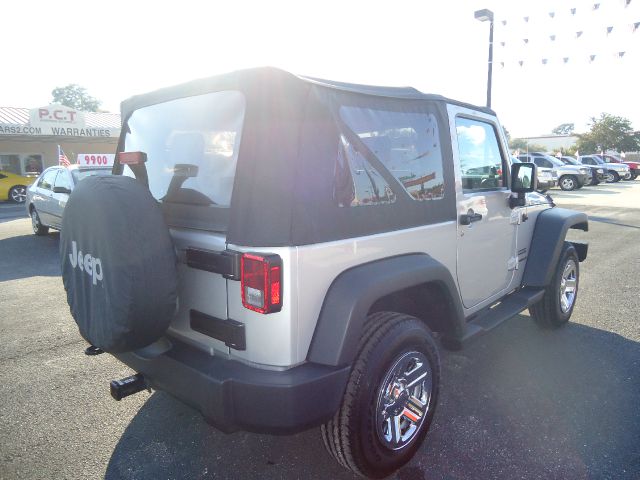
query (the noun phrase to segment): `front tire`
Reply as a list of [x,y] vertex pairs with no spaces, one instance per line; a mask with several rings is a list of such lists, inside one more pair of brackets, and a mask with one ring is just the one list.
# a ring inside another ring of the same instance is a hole
[[572,175],[565,175],[560,178],[559,183],[560,188],[564,191],[571,191],[577,189],[579,184],[576,177]]
[[620,181],[620,177],[618,173],[614,171],[610,170],[608,170],[606,176],[606,182],[609,183],[616,183]]
[[12,187],[9,191],[9,198],[15,203],[24,203],[26,200],[26,187],[22,185],[17,185]]
[[359,475],[376,478],[382,478],[392,473],[410,460],[421,445],[433,418],[439,389],[440,369],[439,355],[432,335],[423,322],[411,316],[390,312],[378,312],[369,316],[342,402],[333,419],[322,426],[322,435],[327,450],[341,465]]
[[31,218],[32,228],[35,235],[42,236],[47,235],[49,228],[41,223],[39,217],[35,208],[31,208],[30,214]]
[[576,249],[570,243],[565,242],[555,273],[550,284],[546,289],[542,300],[529,308],[529,312],[538,325],[544,328],[559,328],[566,324],[570,318],[577,299],[579,280],[579,261]]

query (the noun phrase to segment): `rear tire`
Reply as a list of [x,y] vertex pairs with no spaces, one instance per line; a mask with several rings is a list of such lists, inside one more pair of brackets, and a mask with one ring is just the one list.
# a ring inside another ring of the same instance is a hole
[[565,175],[559,178],[559,183],[560,188],[564,191],[570,191],[575,190],[578,186],[578,182],[576,177],[572,175]]
[[439,390],[440,366],[438,351],[431,333],[424,323],[411,316],[390,312],[379,312],[369,315],[341,405],[333,419],[322,426],[322,437],[327,450],[341,465],[359,475],[376,478],[382,478],[392,473],[410,460],[421,445],[433,418]]
[[576,302],[579,283],[579,261],[576,249],[570,243],[565,242],[555,273],[550,284],[546,289],[542,300],[529,308],[530,314],[539,326],[552,329],[564,326],[569,320]]
[[32,228],[35,235],[42,236],[47,235],[49,231],[49,227],[43,225],[40,220],[35,207],[31,209],[30,214],[31,218]]
[[17,185],[12,187],[9,191],[9,199],[15,203],[24,203],[26,200],[26,186],[21,185]]

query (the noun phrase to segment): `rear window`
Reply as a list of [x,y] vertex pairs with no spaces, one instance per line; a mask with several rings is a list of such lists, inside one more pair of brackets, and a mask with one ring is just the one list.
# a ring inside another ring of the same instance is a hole
[[81,180],[90,176],[104,176],[111,175],[111,168],[102,168],[100,169],[74,169],[70,171],[72,175],[75,183],[77,183]]
[[[150,191],[157,200],[166,204],[229,207],[231,199],[245,109],[245,99],[243,93],[236,91],[222,91],[178,99],[136,110],[129,118],[127,124],[129,131],[125,138],[125,151],[141,151],[147,154],[147,169]],[[135,176],[130,168],[124,165],[123,175]]]

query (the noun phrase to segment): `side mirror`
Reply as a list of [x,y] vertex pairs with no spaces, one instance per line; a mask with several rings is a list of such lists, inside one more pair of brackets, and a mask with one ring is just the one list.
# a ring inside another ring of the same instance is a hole
[[513,208],[525,205],[525,194],[537,190],[537,183],[536,166],[532,163],[517,163],[511,165],[511,191],[518,194],[516,198],[510,197],[510,207]]
[[71,194],[71,190],[68,188],[66,187],[56,186],[52,189],[54,193],[58,193]]

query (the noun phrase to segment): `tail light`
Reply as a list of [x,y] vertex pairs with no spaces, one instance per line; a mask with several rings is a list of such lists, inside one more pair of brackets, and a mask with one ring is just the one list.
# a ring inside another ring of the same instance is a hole
[[277,255],[267,255],[263,256],[244,253],[241,258],[241,281],[242,303],[245,308],[264,314],[281,311],[282,301],[282,263],[281,258]]

